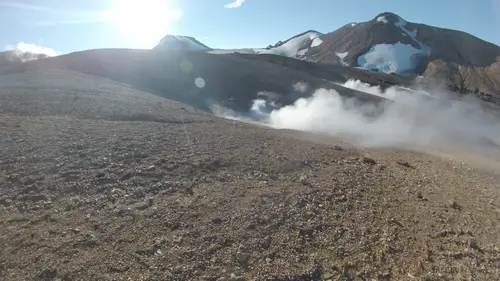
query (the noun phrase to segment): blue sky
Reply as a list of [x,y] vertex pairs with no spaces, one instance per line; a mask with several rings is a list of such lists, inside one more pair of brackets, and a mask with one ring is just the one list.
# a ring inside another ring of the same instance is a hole
[[326,33],[335,30],[348,22],[357,22],[370,20],[380,13],[388,11],[399,15],[408,21],[421,23],[465,31],[485,40],[500,45],[500,0],[426,0],[414,1],[392,0],[236,0],[95,0],[79,1],[57,0],[0,0],[0,49],[10,48],[21,42],[51,48],[60,54],[81,50],[97,48],[151,48],[166,33],[193,36],[210,47],[219,48],[264,47],[302,32],[311,29]]

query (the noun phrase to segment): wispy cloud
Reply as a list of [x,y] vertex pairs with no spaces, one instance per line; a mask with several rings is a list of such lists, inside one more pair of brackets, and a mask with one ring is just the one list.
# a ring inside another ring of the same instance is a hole
[[[37,12],[39,13],[36,13],[44,18],[48,18],[43,14],[51,14],[49,20],[42,20],[32,19],[25,21],[25,23],[34,25],[43,26],[69,25],[84,24],[106,22],[117,22],[117,11],[113,9],[105,10],[82,10],[59,8],[41,5],[37,5],[4,1],[0,0],[0,10],[2,7]],[[162,15],[162,18],[170,20],[179,20],[183,15],[182,9],[172,8],[167,9],[165,8]]]
[[48,7],[36,5],[27,4],[23,3],[7,2],[0,2],[0,6],[2,7],[13,8],[28,10],[37,11],[55,12],[59,11],[58,10]]
[[[102,22],[107,21],[106,16],[107,11],[97,11],[81,10],[58,8],[48,6],[40,5],[36,5],[24,3],[6,2],[0,0],[0,7],[30,11],[39,12],[38,15],[46,14],[50,14],[61,15],[61,19],[53,20],[44,20],[40,21],[36,20],[29,20],[25,23],[36,25],[44,26],[63,25],[82,24],[89,23]],[[57,18],[53,15],[50,15],[51,18]],[[69,17],[70,19],[66,19]]]
[[92,23],[105,22],[109,20],[103,17],[97,17],[95,18],[90,18],[78,20],[70,20],[50,21],[27,21],[28,24],[31,24],[41,26],[47,26],[66,25],[70,25],[85,24]]
[[10,8],[15,9],[27,10],[39,12],[65,13],[87,15],[96,13],[95,11],[77,10],[72,9],[56,8],[48,6],[23,3],[10,2],[0,1],[0,7]]
[[225,5],[224,7],[227,8],[237,8],[241,6],[243,5],[241,4],[243,4],[245,0],[236,0],[232,2]]

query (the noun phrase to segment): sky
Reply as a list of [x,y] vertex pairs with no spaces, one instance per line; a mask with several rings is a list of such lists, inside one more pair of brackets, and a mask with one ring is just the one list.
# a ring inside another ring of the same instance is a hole
[[381,12],[393,12],[408,21],[464,31],[500,46],[500,0],[425,0],[415,1],[393,0],[191,0],[93,0],[79,1],[57,0],[0,0],[0,50],[17,48],[32,49],[60,54],[89,49],[104,48],[153,48],[164,35],[169,34],[192,36],[211,48],[229,48],[264,47],[311,29],[325,33],[334,31],[345,24],[370,20]]

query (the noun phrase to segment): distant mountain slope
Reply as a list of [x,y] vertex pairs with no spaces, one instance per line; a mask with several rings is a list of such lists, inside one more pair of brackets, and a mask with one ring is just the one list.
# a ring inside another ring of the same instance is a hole
[[[377,102],[383,99],[340,86],[332,81],[326,80],[302,70],[271,63],[243,58],[238,56],[226,56],[210,54],[203,52],[172,52],[171,55],[151,50],[106,49],[79,52],[38,61],[4,67],[0,67],[0,74],[6,74],[31,71],[46,71],[50,69],[58,69],[74,71],[86,74],[103,77],[133,86],[135,88],[187,103],[206,110],[213,101],[238,111],[247,111],[260,92],[271,92],[276,93],[278,98],[274,101],[284,105],[292,103],[299,97],[311,95],[317,88],[335,89],[342,95],[355,96],[362,100],[367,100]],[[299,93],[294,92],[293,85],[301,81],[309,85],[306,91]]]
[[218,49],[208,51],[214,54],[228,54],[232,53],[249,54],[269,54],[288,57],[299,59],[306,59],[306,53],[312,48],[319,46],[323,42],[320,38],[323,34],[319,32],[312,30],[307,31],[292,37],[287,40],[278,42],[273,45],[270,45],[265,48],[254,48],[232,49]]
[[159,43],[154,49],[157,50],[181,51],[206,51],[211,49],[192,37],[184,36],[166,35]]

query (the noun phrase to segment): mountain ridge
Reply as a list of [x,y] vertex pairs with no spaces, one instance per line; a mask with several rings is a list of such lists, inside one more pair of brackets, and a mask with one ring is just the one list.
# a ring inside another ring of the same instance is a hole
[[425,83],[431,86],[440,84],[444,82],[449,89],[461,93],[473,93],[477,95],[492,94],[500,95],[500,47],[494,44],[463,31],[437,27],[425,24],[410,22],[392,12],[383,12],[368,21],[346,24],[334,31],[326,33],[321,33],[315,30],[308,30],[262,49],[251,48],[230,50],[218,49],[208,51],[217,54],[239,53],[246,54],[271,54],[285,56],[320,63],[327,63],[397,74],[410,73],[424,77]]

